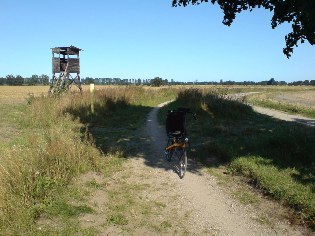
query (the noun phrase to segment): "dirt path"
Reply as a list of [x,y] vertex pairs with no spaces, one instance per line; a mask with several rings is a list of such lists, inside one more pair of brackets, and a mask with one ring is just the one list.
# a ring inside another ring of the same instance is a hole
[[259,113],[267,115],[278,119],[300,123],[308,126],[315,127],[315,119],[313,119],[297,115],[293,115],[283,112],[271,109],[256,106],[252,106],[254,110],[255,111]]
[[[252,104],[252,107],[256,112],[270,116],[274,118],[282,120],[295,122],[306,125],[311,127],[315,127],[315,119],[304,117],[300,115],[296,115],[288,114],[288,113],[272,109],[258,106],[253,106]],[[236,100],[241,99],[245,96],[252,94],[258,94],[261,92],[246,92],[248,93],[228,94],[226,97],[231,98]],[[308,104],[308,100],[304,98],[303,101],[304,103]],[[299,101],[295,98],[294,98],[288,97],[294,101]]]
[[[198,164],[189,159],[188,170],[185,177],[181,180],[174,171],[174,163],[164,160],[163,151],[166,140],[164,128],[158,125],[157,118],[157,114],[159,107],[152,110],[148,116],[146,128],[143,131],[143,138],[151,145],[151,152],[141,158],[129,160],[137,167],[139,172],[143,172],[143,168],[152,167],[154,171],[154,177],[151,184],[156,184],[165,182],[170,183],[162,191],[170,195],[181,195],[176,201],[166,203],[171,207],[173,203],[184,207],[186,211],[190,212],[189,221],[189,232],[198,235],[202,234],[207,235],[305,235],[305,233],[292,228],[285,222],[275,222],[271,225],[263,225],[257,222],[262,213],[250,207],[244,207],[225,193],[217,183],[214,177],[206,173],[200,168],[195,168]],[[197,169],[201,171],[194,171]]]

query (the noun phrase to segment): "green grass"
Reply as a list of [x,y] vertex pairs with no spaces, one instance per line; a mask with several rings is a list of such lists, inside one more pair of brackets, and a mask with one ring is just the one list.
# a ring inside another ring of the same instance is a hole
[[0,123],[1,134],[0,141],[0,151],[2,147],[6,147],[11,146],[15,144],[14,142],[18,136],[19,137],[23,132],[24,131],[20,129],[21,125],[19,123],[23,114],[25,110],[25,105],[17,104],[0,104],[0,112],[1,110]]
[[[230,168],[236,173],[240,173],[247,177],[251,178],[255,183],[259,187],[265,190],[269,194],[275,198],[284,202],[285,202],[293,207],[309,216],[311,221],[313,216],[314,218],[315,208],[314,190],[312,185],[308,185],[299,183],[294,177],[295,175],[299,175],[299,171],[294,168],[287,168],[283,169],[271,164],[272,162],[271,160],[267,160],[260,157],[253,156],[249,157],[242,157],[232,162]],[[267,165],[261,164],[267,162]]]
[[65,217],[66,218],[74,217],[78,216],[82,214],[89,213],[94,213],[94,210],[90,207],[86,205],[82,205],[76,206],[77,205],[72,205],[62,199],[56,199],[55,201],[44,207],[43,208],[42,210],[43,214],[47,214],[51,216]]
[[246,189],[244,187],[233,192],[233,196],[238,199],[241,203],[245,205],[254,204],[258,202],[260,202],[259,201],[256,195],[250,192]]
[[[214,91],[205,93],[201,93],[195,90],[182,93],[175,102],[162,109],[159,115],[162,123],[168,110],[180,106],[187,106],[197,111],[198,121],[194,121],[188,117],[187,128],[193,149],[191,156],[197,157],[199,161],[211,169],[216,168],[223,164],[226,166],[226,173],[233,175],[243,175],[255,186],[260,189],[266,194],[295,209],[297,213],[296,217],[306,222],[311,226],[315,227],[315,130],[295,123],[277,120],[254,112],[249,106],[229,99],[225,99]],[[234,194],[242,201],[256,201],[240,192]],[[209,161],[208,157],[216,158],[218,162]]]
[[[65,190],[70,180],[81,173],[93,169],[102,157],[101,153],[87,141],[82,139],[79,130],[80,124],[73,122],[70,118],[52,110],[46,109],[45,105],[53,109],[59,101],[47,98],[48,99],[39,99],[24,110],[23,116],[19,117],[18,126],[22,133],[19,137],[14,137],[9,141],[15,145],[6,147],[0,155],[1,165],[0,177],[1,181],[0,188],[0,197],[1,219],[0,224],[1,232],[6,232],[6,234],[18,234],[29,235],[38,234],[34,223],[42,214],[47,213],[47,208],[51,214],[53,209],[57,209],[66,208],[66,203],[58,207],[49,208],[55,202],[57,197],[56,192]],[[39,107],[43,107],[45,111],[39,110]],[[11,111],[15,110],[13,106]],[[75,209],[79,211],[83,209]]]

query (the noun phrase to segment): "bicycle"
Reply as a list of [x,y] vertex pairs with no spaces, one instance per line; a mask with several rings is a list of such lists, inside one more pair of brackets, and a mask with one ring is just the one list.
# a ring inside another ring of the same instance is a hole
[[187,168],[187,151],[190,147],[190,143],[187,134],[185,122],[185,117],[187,113],[191,113],[196,121],[196,114],[191,112],[190,109],[184,108],[177,108],[179,109],[169,111],[166,120],[166,130],[168,138],[167,145],[165,149],[165,155],[167,160],[170,161],[174,158],[178,160],[178,164],[177,169],[178,174],[181,179],[183,178],[186,172]]

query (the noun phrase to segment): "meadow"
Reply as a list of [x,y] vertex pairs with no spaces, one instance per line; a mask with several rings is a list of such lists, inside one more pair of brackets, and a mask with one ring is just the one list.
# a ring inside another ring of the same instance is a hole
[[265,93],[257,94],[252,94],[246,97],[246,101],[253,104],[260,106],[274,109],[283,111],[292,114],[299,114],[311,118],[315,118],[315,89],[311,88],[305,89],[300,89],[285,91],[270,91]]
[[[48,87],[0,87],[1,99],[1,113],[0,128],[1,132],[0,159],[0,231],[2,235],[41,235],[54,234],[59,235],[63,232],[74,235],[87,235],[94,232],[93,228],[86,230],[79,227],[77,218],[80,214],[92,212],[92,209],[85,204],[75,205],[69,203],[69,198],[79,198],[87,193],[74,189],[68,189],[72,181],[77,177],[90,171],[100,172],[105,176],[111,175],[119,169],[124,158],[131,153],[134,143],[132,139],[137,136],[133,133],[143,124],[150,107],[171,99],[175,98],[174,92],[168,89],[154,89],[148,93],[145,89],[134,87],[109,87],[95,93],[95,108],[94,113],[91,112],[90,101],[90,94],[84,92],[82,96],[77,93],[71,93],[55,97],[46,97]],[[57,227],[51,225],[47,228],[38,227],[38,222],[52,218],[59,222]],[[128,146],[124,147],[123,142],[118,142],[122,138],[126,141],[129,136]]]
[[[179,106],[189,107],[197,112],[198,120],[194,121],[188,118],[188,129],[192,143],[191,157],[198,159],[208,169],[209,173],[220,178],[227,176],[244,176],[249,184],[260,190],[262,194],[278,200],[296,211],[296,221],[304,222],[313,227],[315,223],[315,183],[314,130],[297,124],[277,120],[255,113],[245,102],[254,102],[248,98],[237,101],[227,98],[227,94],[250,92],[260,92],[273,100],[286,98],[285,102],[289,104],[294,102],[286,97],[302,99],[298,94],[314,93],[312,87],[242,86],[201,86],[194,88],[188,88],[184,86],[155,88],[132,86],[96,86],[94,110],[92,114],[90,104],[91,98],[86,85],[82,96],[76,92],[54,97],[47,97],[48,86],[20,87],[12,87],[0,86],[0,130],[2,134],[0,138],[0,233],[6,235],[55,235],[66,233],[73,235],[94,235],[98,232],[94,227],[86,229],[79,226],[78,216],[83,213],[93,213],[93,209],[83,202],[79,204],[70,204],[74,200],[81,199],[87,193],[72,186],[73,181],[83,174],[92,171],[101,173],[105,176],[113,176],[122,166],[125,160],[141,152],[141,141],[136,133],[143,126],[147,113],[156,105],[166,101],[176,100],[160,110],[160,122],[163,123],[167,110]],[[108,224],[125,224],[126,220],[121,215],[108,219]],[[39,223],[48,219],[55,219],[44,227],[39,227]],[[128,205],[142,204],[128,198]],[[126,187],[119,192],[115,188],[115,194],[124,194]],[[296,107],[305,106],[298,103],[294,103]],[[153,226],[160,232],[157,226]]]

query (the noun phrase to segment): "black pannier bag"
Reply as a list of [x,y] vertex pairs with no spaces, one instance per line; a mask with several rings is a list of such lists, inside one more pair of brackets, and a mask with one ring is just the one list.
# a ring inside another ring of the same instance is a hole
[[184,136],[186,135],[185,122],[185,116],[188,111],[189,113],[189,109],[183,108],[179,108],[176,110],[170,110],[168,113],[166,120],[166,131],[168,136]]

